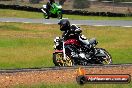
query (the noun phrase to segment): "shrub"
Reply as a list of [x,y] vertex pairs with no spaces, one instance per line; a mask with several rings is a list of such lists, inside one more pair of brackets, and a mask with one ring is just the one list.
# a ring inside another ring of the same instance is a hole
[[79,9],[83,9],[89,7],[89,3],[90,4],[88,0],[74,0],[73,5],[73,7]]

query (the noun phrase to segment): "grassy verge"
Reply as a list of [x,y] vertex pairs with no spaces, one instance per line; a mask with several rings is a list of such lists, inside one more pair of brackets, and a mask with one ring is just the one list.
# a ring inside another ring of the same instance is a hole
[[[14,10],[4,9],[0,9],[0,17],[12,17],[27,18],[43,18],[43,13],[32,12],[22,11]],[[132,20],[132,17],[108,17],[94,16],[87,16],[73,15],[68,15],[64,14],[63,17],[64,18],[74,19],[75,21],[75,19],[80,20]]]
[[[8,68],[19,68],[38,67],[43,67],[54,66],[53,62],[52,61],[53,43],[53,39],[57,36],[61,36],[61,31],[57,30],[59,29],[59,26],[57,25],[53,25],[35,24],[15,23],[0,23],[0,67],[1,69]],[[84,35],[89,38],[96,37],[99,42],[98,47],[104,48],[109,51],[113,58],[113,62],[114,64],[119,63],[132,63],[132,42],[131,40],[132,28],[114,27],[101,27],[85,26],[81,26]]]
[[132,83],[128,84],[91,84],[79,85],[75,83],[73,84],[60,84],[56,85],[58,84],[54,85],[52,85],[48,84],[50,85],[46,84],[39,84],[30,86],[22,85],[16,86],[12,88],[131,88],[132,84]]

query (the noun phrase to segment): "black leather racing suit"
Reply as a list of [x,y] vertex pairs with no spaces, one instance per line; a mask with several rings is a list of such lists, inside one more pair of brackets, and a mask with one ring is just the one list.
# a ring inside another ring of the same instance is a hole
[[[90,48],[90,46],[89,41],[85,38],[87,37],[83,37],[85,36],[81,34],[82,30],[78,27],[75,25],[71,25],[71,29],[64,32],[62,36],[62,39],[63,37],[65,41],[69,39],[74,39],[79,40],[79,42],[80,44],[85,46],[89,48]],[[78,55],[80,54],[77,52],[76,53],[76,49],[69,45],[68,44],[65,48],[67,54],[68,54],[73,58],[75,59],[84,58]],[[79,49],[81,47],[79,46],[80,47],[77,46],[75,47]]]

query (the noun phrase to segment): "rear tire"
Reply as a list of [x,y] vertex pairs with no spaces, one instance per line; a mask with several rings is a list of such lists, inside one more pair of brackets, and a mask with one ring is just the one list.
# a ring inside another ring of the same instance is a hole
[[104,51],[104,52],[106,56],[107,57],[103,58],[102,64],[105,64],[103,65],[108,64],[112,64],[112,58],[110,54],[109,55],[108,51],[104,50],[106,49],[100,48],[100,50]]
[[57,18],[60,19],[62,19],[62,12],[58,12],[57,14]]

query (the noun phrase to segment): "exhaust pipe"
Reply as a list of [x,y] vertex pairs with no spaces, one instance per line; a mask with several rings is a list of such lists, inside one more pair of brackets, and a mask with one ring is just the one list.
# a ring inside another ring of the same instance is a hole
[[64,60],[66,60],[66,56],[65,52],[64,41],[63,42],[63,52]]

